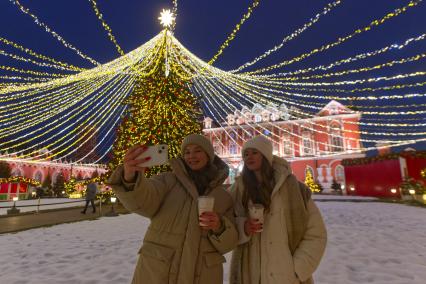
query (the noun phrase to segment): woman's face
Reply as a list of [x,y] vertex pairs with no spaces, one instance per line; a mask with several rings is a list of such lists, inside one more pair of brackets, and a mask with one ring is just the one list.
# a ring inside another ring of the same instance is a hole
[[243,160],[244,160],[244,164],[249,170],[254,171],[259,171],[261,170],[263,155],[257,150],[253,148],[249,148],[244,151]]
[[184,150],[183,156],[184,160],[187,165],[191,170],[196,171],[203,169],[208,163],[209,159],[207,155],[203,149],[199,146],[194,144],[188,144]]

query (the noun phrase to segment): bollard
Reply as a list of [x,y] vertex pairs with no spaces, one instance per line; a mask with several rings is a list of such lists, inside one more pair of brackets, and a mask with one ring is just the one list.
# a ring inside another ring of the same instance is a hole
[[36,214],[39,214],[40,201],[40,197],[38,198],[37,207]]
[[99,200],[100,198],[99,209],[99,216],[102,216],[102,198],[100,195]]

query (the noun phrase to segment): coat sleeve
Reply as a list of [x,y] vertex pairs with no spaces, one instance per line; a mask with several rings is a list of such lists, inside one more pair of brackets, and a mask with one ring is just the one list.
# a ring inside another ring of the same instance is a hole
[[327,234],[325,225],[319,209],[311,198],[307,205],[309,217],[306,232],[301,242],[295,252],[293,256],[294,265],[295,271],[299,279],[303,282],[310,278],[318,266],[325,250],[327,239]]
[[245,234],[244,226],[247,219],[247,218],[242,202],[241,198],[238,191],[238,187],[237,183],[238,181],[236,180],[229,190],[230,193],[233,201],[234,207],[234,213],[236,225],[238,232],[238,244],[242,244],[248,242],[251,238],[251,237]]
[[211,243],[221,254],[225,254],[233,249],[237,246],[238,242],[238,232],[235,226],[235,219],[233,215],[233,207],[231,206],[225,213],[222,217],[223,227],[223,231],[219,234],[214,234],[213,232],[209,232],[208,237]]
[[119,166],[112,174],[107,182],[110,185],[120,201],[129,211],[136,213],[148,218],[152,218],[161,206],[166,195],[171,189],[172,185],[168,184],[166,175],[172,173],[164,173],[151,178],[147,178],[142,174],[139,173],[135,183],[129,183],[123,180],[123,166]]

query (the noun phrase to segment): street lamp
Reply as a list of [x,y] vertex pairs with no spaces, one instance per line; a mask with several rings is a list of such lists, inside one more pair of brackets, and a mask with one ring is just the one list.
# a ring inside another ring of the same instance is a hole
[[115,202],[116,204],[117,198],[112,196],[111,198],[110,196],[111,206],[111,211],[105,214],[105,216],[110,216],[108,217],[117,216],[119,215],[115,212],[114,207]]
[[12,200],[14,201],[13,206],[11,209],[7,210],[7,214],[9,215],[13,214],[17,214],[21,212],[20,211],[17,207],[16,209],[16,203],[18,200],[19,199],[18,196],[14,196]]

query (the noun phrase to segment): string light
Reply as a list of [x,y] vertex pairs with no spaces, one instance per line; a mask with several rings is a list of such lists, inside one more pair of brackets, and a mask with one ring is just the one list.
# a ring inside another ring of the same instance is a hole
[[270,49],[260,56],[249,62],[242,65],[236,69],[228,71],[231,73],[235,73],[240,71],[254,64],[263,59],[282,48],[286,42],[287,42],[295,38],[318,21],[320,17],[325,15],[342,2],[339,0],[334,2],[328,4],[323,8],[323,12],[316,14],[315,17],[311,18],[308,23],[305,24],[290,35],[284,38],[280,44]]
[[321,74],[308,76],[298,77],[288,77],[281,79],[286,81],[288,80],[291,81],[303,80],[323,78],[327,78],[335,76],[339,76],[369,71],[376,70],[386,67],[391,67],[397,64],[402,64],[416,61],[422,59],[426,57],[426,53],[422,53],[417,55],[402,59],[388,62],[369,67],[362,67],[357,69],[347,70],[331,73]]
[[212,58],[207,64],[212,65],[223,52],[224,50],[235,37],[236,33],[240,30],[240,28],[246,20],[250,17],[253,10],[255,8],[259,5],[260,0],[254,0],[252,4],[248,9],[246,13],[237,25],[236,25],[234,29],[219,49],[219,50]]
[[405,12],[410,8],[415,6],[419,4],[423,0],[412,0],[405,7],[395,9],[394,11],[381,18],[382,19],[372,21],[369,25],[363,28],[355,30],[354,32],[344,37],[339,38],[338,40],[330,44],[324,45],[319,48],[313,50],[308,53],[303,54],[294,58],[290,60],[284,61],[278,64],[272,65],[271,66],[255,70],[256,71],[247,72],[244,74],[255,74],[267,72],[293,63],[298,62],[314,54],[327,50],[340,44],[348,40],[357,35],[370,30],[373,28],[382,24],[388,20],[401,14]]
[[426,39],[426,33],[419,36],[407,39],[403,44],[392,44],[384,47],[380,49],[369,52],[362,53],[355,56],[339,60],[332,63],[326,66],[322,65],[317,66],[304,69],[300,69],[296,71],[277,73],[266,75],[262,75],[258,77],[261,77],[271,78],[276,77],[284,77],[289,75],[293,75],[300,74],[321,70],[325,71],[338,66],[345,64],[350,63],[370,57],[382,54],[389,51],[395,50],[400,50],[404,48],[410,44],[422,40]]
[[35,23],[39,26],[44,28],[46,32],[47,32],[60,42],[66,47],[74,51],[81,57],[89,61],[93,64],[96,65],[100,65],[100,63],[88,56],[84,54],[79,50],[75,47],[67,42],[59,35],[54,31],[53,31],[44,23],[40,20],[39,21],[38,17],[31,13],[28,8],[26,8],[17,0],[8,0],[11,2],[17,6],[18,6],[19,10],[33,18],[34,22]]
[[0,37],[0,42],[13,47],[30,55],[43,60],[54,63],[56,65],[62,66],[63,67],[68,70],[78,71],[82,71],[87,70],[84,68],[76,67],[76,66],[59,61],[41,54],[35,52],[28,48],[26,48],[12,41],[6,39],[2,37]]
[[[232,127],[223,125],[225,115],[237,107],[259,103],[279,102],[298,107],[291,110],[291,120],[280,123],[264,122],[238,126],[242,134],[236,133],[238,138],[243,140],[250,135],[250,128],[260,134],[270,126],[290,135],[303,139],[301,135],[292,132],[285,126],[294,125],[308,130],[312,133],[329,134],[326,122],[320,122],[321,118],[312,117],[312,112],[323,109],[322,100],[331,99],[360,101],[365,103],[377,100],[424,97],[426,94],[416,93],[389,95],[356,94],[355,89],[341,90],[355,95],[347,96],[326,96],[314,94],[287,92],[282,90],[302,86],[304,90],[313,91],[309,86],[351,85],[409,78],[426,75],[426,72],[415,72],[386,77],[376,77],[334,82],[286,82],[289,76],[279,77],[267,77],[226,72],[211,66],[191,53],[177,41],[169,30],[165,29],[157,36],[139,48],[113,61],[79,73],[51,79],[46,82],[4,84],[0,86],[0,120],[1,126],[0,139],[8,138],[7,143],[0,143],[1,147],[8,150],[19,149],[14,153],[32,157],[37,147],[47,147],[52,150],[50,157],[57,159],[69,157],[95,136],[95,129],[100,129],[101,139],[80,161],[109,141],[113,127],[121,118],[125,110],[123,103],[135,87],[136,82],[145,82],[157,72],[164,72],[166,58],[171,74],[183,82],[193,79],[193,93],[203,99],[205,106],[219,124],[231,141],[237,142],[232,136]],[[404,140],[389,139],[385,137],[411,136],[424,136],[423,128],[412,132],[395,131],[390,127],[423,127],[426,123],[403,123],[411,119],[407,116],[424,114],[426,104],[417,104],[414,108],[405,101],[399,104],[379,106],[356,104],[362,111],[331,117],[335,120],[351,117],[366,116],[361,122],[352,121],[354,128],[343,129],[335,136],[352,142],[359,147],[360,142],[374,143],[386,141],[393,146],[408,142]],[[390,90],[423,86],[425,82],[411,84],[388,86],[377,88],[360,88],[357,90]],[[387,116],[383,124],[367,116]],[[362,139],[346,137],[347,133],[367,135]],[[318,141],[317,145],[330,149],[336,145]],[[168,109],[158,106],[159,112],[168,114]],[[373,130],[371,126],[386,126],[386,129]],[[379,136],[387,139],[365,139],[371,136]],[[392,116],[400,116],[400,121],[392,122]],[[297,98],[309,98],[315,101],[308,102]],[[411,142],[422,141],[422,138],[408,140]],[[402,61],[393,61],[385,64],[397,64]],[[360,125],[369,127],[358,130]],[[278,137],[276,133],[270,133],[274,137]],[[102,112],[97,111],[103,105]],[[310,117],[305,120],[299,117]],[[24,153],[32,149],[32,153]],[[414,42],[418,37],[408,42]]]
[[114,35],[113,36],[112,31],[108,24],[104,21],[102,13],[99,10],[97,6],[97,4],[95,0],[89,0],[92,4],[93,9],[96,15],[100,21],[101,21],[102,25],[107,33],[110,40],[112,41],[116,48],[119,54],[123,56],[125,54],[124,52],[117,42]]
[[35,61],[31,59],[27,58],[26,58],[9,53],[6,52],[2,50],[0,50],[0,55],[2,55],[7,56],[16,60],[23,61],[25,62],[34,64],[39,66],[46,67],[54,68],[67,71],[75,71],[68,67],[64,67],[59,65],[50,64],[48,63]]

